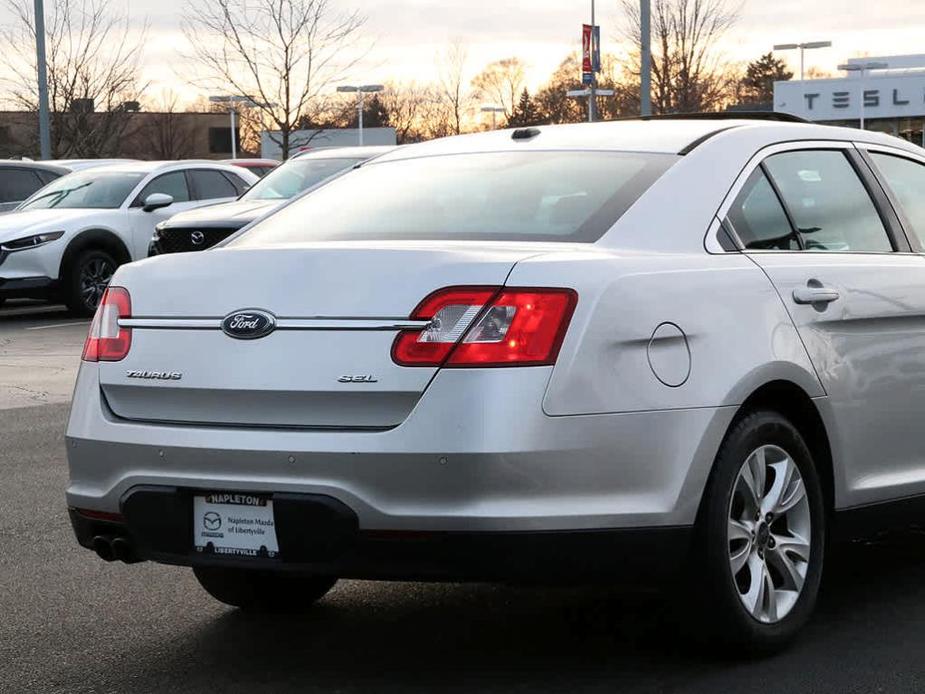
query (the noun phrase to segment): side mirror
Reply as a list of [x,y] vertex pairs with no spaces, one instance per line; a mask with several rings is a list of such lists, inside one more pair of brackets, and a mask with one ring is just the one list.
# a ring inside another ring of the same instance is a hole
[[163,193],[151,193],[143,202],[143,209],[146,213],[169,206],[174,202],[173,196]]

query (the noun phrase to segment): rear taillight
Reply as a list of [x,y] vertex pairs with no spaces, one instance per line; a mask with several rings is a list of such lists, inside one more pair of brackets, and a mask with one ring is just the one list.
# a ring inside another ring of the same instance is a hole
[[121,287],[109,287],[105,291],[92,322],[83,352],[82,359],[89,362],[106,361],[119,361],[127,357],[131,344],[131,329],[119,326],[119,318],[131,318],[131,299],[128,291]]
[[397,337],[392,350],[393,361],[402,366],[444,366],[449,368],[476,367],[549,365],[555,362],[577,301],[577,293],[570,289],[550,288],[451,287],[437,291],[425,299],[411,315],[411,319],[431,321],[424,330],[402,331]]

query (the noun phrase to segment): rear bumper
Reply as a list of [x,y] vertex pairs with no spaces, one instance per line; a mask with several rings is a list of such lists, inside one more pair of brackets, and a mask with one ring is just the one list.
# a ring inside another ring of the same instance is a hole
[[550,368],[444,370],[437,375],[416,407],[398,427],[385,431],[276,430],[142,423],[118,419],[108,410],[101,396],[95,364],[84,364],[79,374],[66,438],[70,477],[66,500],[71,507],[118,513],[129,490],[148,485],[185,489],[321,495],[335,499],[357,515],[359,531],[403,531],[441,533],[513,533],[683,527],[693,525],[709,469],[736,408],[703,408],[586,416],[548,417],[540,409]]
[[173,565],[252,568],[359,579],[387,580],[520,581],[536,582],[615,579],[631,583],[673,575],[686,557],[692,530],[686,527],[519,532],[413,532],[361,530],[353,510],[329,496],[298,494],[276,494],[274,501],[280,556],[275,559],[246,559],[199,553],[192,549],[191,490],[152,486],[133,488],[122,500],[123,523],[90,519],[71,509],[71,520],[79,544],[92,549],[95,537],[121,538],[127,541],[131,560],[152,560]]

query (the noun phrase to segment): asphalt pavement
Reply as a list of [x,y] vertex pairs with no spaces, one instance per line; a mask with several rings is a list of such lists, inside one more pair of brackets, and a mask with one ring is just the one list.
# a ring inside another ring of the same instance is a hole
[[679,634],[675,615],[659,595],[597,587],[557,588],[478,585],[342,582],[306,616],[249,616],[215,602],[198,587],[188,569],[147,564],[105,564],[73,541],[63,501],[67,478],[63,441],[70,387],[85,329],[56,309],[13,308],[0,312],[0,692],[395,692],[549,692],[848,693],[925,692],[925,535],[914,532],[846,549],[828,568],[817,615],[800,640],[785,653],[764,660],[739,662],[689,649]]

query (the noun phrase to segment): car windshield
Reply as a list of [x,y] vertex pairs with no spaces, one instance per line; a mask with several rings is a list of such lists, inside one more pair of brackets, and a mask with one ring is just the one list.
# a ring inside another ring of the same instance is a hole
[[230,243],[241,247],[329,240],[420,239],[453,240],[520,240],[592,242],[601,237],[645,190],[678,159],[677,155],[586,151],[537,151],[459,154],[370,163],[283,208]]
[[287,200],[315,185],[335,174],[362,162],[364,158],[307,158],[303,159],[293,159],[277,168],[268,174],[252,187],[242,198],[246,200]]
[[69,174],[49,184],[23,203],[18,209],[22,210],[33,209],[62,208],[114,209],[120,206],[145,175],[141,173],[89,171]]

